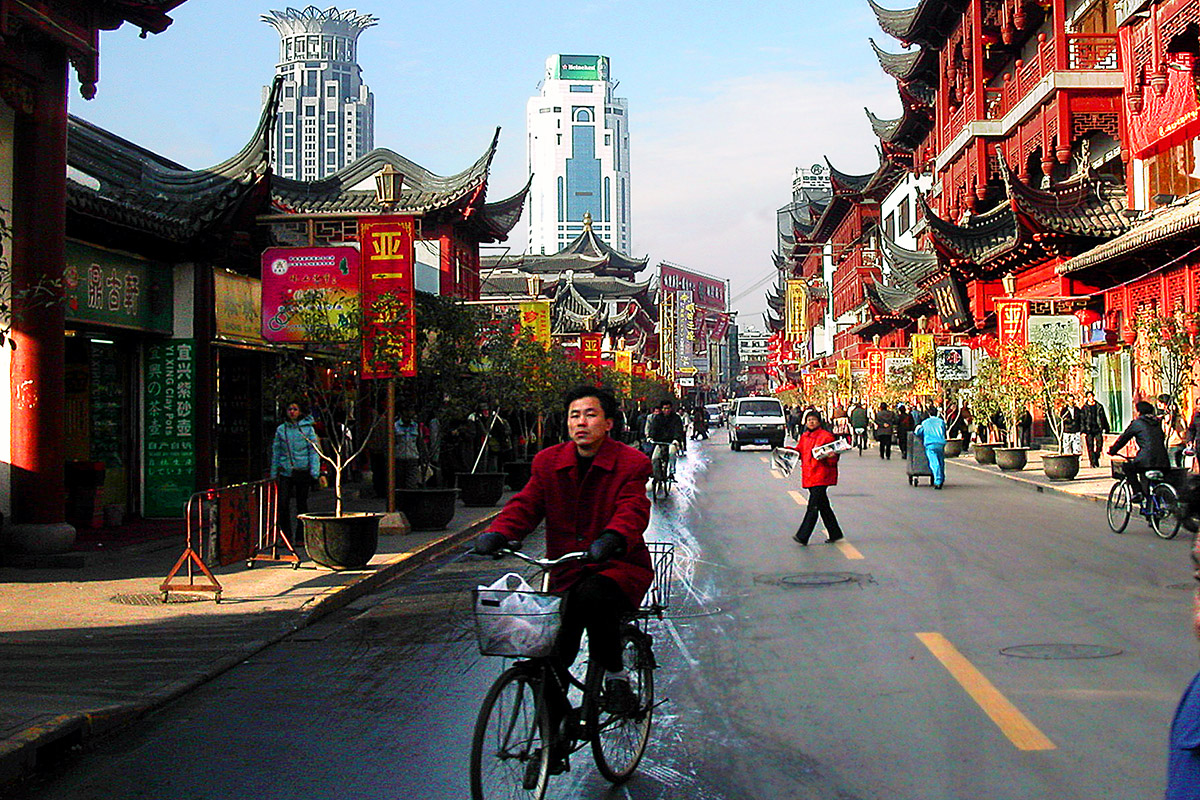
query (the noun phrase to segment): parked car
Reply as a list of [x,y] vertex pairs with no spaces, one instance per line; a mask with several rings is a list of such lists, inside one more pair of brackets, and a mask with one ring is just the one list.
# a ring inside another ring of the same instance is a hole
[[713,428],[724,425],[725,421],[725,414],[720,404],[709,404],[704,407],[709,417],[709,425]]
[[783,405],[778,399],[771,397],[744,397],[735,399],[728,425],[730,448],[737,452],[743,445],[764,445],[776,448],[783,446],[786,432],[786,420]]

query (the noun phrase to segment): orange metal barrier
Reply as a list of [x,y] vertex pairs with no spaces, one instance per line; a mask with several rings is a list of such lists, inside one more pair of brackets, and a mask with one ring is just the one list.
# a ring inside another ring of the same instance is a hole
[[[289,539],[278,526],[278,486],[274,480],[263,480],[197,492],[192,495],[185,507],[187,537],[185,550],[159,588],[163,602],[167,601],[169,592],[213,593],[215,602],[220,602],[222,587],[211,571],[210,566],[225,566],[244,559],[250,569],[259,561],[291,563],[293,568],[298,567],[300,559]],[[173,582],[180,572],[186,567],[187,583]],[[206,582],[197,582],[196,570],[202,573]]]

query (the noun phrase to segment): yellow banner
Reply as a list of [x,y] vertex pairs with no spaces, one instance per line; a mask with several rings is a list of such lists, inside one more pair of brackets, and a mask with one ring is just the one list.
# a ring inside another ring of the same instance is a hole
[[841,382],[850,383],[852,379],[852,362],[849,360],[837,360],[836,365],[836,369],[837,379]]
[[800,279],[787,280],[785,300],[785,334],[787,339],[794,341],[803,341],[805,336],[806,300],[806,289],[804,280]]
[[934,391],[933,377],[934,361],[934,336],[930,334],[913,334],[911,342],[914,376],[914,392],[919,395],[931,395]]
[[550,307],[549,301],[520,302],[520,321],[522,332],[528,331],[534,341],[548,348],[551,343],[551,330]]
[[627,350],[616,350],[614,353],[615,366],[618,371],[627,375],[631,375],[633,371],[632,358],[632,352]]

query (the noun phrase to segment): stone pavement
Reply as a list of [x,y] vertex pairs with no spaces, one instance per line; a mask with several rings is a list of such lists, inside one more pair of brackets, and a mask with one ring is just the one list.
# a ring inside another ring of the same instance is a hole
[[[334,572],[304,560],[296,570],[287,564],[261,563],[249,570],[243,562],[212,570],[224,589],[220,604],[207,595],[172,594],[168,603],[161,603],[158,588],[184,549],[184,542],[178,534],[121,548],[95,551],[55,560],[0,566],[0,787],[88,739],[122,726],[178,697],[281,639],[377,588],[398,575],[468,541],[490,521],[500,508],[466,508],[461,504],[448,530],[381,537],[377,554],[363,570]],[[354,500],[348,510],[381,510],[383,500]],[[332,491],[314,494],[313,511],[332,504]]]
[[[979,464],[971,453],[965,452],[961,456],[947,460],[947,464],[953,464],[978,471],[985,472],[1028,485],[1032,489],[1039,492],[1050,491],[1086,500],[1104,503],[1113,484],[1108,455],[1102,455],[1100,468],[1088,467],[1086,455],[1082,456],[1082,463],[1078,474],[1072,481],[1050,480],[1042,469],[1042,450],[1031,450],[1028,455],[1028,463],[1022,471],[1002,471],[994,465]],[[953,481],[948,475],[947,482]]]

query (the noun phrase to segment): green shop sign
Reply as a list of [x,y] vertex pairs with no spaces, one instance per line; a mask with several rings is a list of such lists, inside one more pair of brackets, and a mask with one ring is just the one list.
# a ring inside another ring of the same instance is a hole
[[171,266],[110,252],[72,241],[67,241],[64,277],[67,320],[160,333],[171,333],[173,325],[173,274]]
[[608,62],[607,57],[592,55],[560,55],[557,78],[563,80],[592,81],[607,80]]
[[194,491],[196,462],[195,453],[195,342],[190,339],[177,339],[164,342],[149,343],[146,350],[145,375],[145,492],[144,513],[146,517],[179,517],[184,515],[184,507]]

